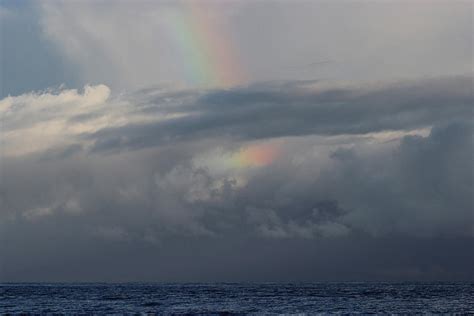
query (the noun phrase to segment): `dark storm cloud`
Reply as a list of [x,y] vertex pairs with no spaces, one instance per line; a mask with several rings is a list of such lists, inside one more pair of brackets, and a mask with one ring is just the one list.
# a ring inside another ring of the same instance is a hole
[[[414,236],[473,236],[474,231],[473,202],[473,175],[472,163],[474,157],[472,149],[473,127],[471,122],[461,121],[434,128],[428,137],[407,136],[402,139],[400,145],[381,150],[377,146],[365,147],[356,145],[353,149],[339,149],[332,154],[333,164],[316,173],[318,161],[309,160],[297,167],[281,165],[270,167],[253,176],[245,187],[238,189],[233,198],[225,196],[226,205],[232,204],[235,209],[224,213],[233,216],[238,212],[245,214],[245,223],[238,225],[240,232],[243,226],[249,225],[264,235],[275,237],[297,236],[301,237],[332,236],[344,235],[352,231],[363,231],[372,235],[402,234]],[[225,219],[225,215],[219,213],[215,220]]]
[[[141,148],[184,140],[193,140],[212,137],[229,137],[236,140],[247,140],[288,136],[358,134],[391,130],[400,130],[421,128],[463,117],[472,116],[473,105],[472,77],[452,77],[370,87],[348,88],[339,87],[318,88],[318,83],[304,82],[289,84],[259,85],[228,90],[219,90],[193,96],[188,92],[182,96],[178,94],[155,97],[141,97],[134,111],[142,111],[151,116],[161,114],[184,114],[186,115],[155,123],[135,124],[103,129],[83,137],[95,142],[93,151],[130,148]],[[311,83],[314,88],[307,88]]]
[[[318,160],[309,159],[296,166],[285,159],[254,172],[245,185],[238,185],[231,177],[218,178],[205,169],[193,166],[188,156],[198,148],[169,147],[160,151],[146,150],[111,155],[38,162],[34,159],[4,161],[2,192],[2,208],[11,210],[2,214],[2,231],[3,275],[5,280],[198,280],[397,280],[468,279],[473,277],[470,267],[474,259],[469,251],[473,234],[472,121],[459,121],[434,127],[429,137],[407,136],[398,145],[381,148],[376,144],[355,143],[351,149],[332,150],[331,163],[318,169]],[[296,146],[294,156],[309,149]],[[64,262],[73,270],[64,270]]]
[[[175,93],[154,89],[128,95],[128,106],[112,107],[121,100],[107,100],[111,113],[160,115],[164,113],[186,113],[186,117],[169,119],[153,124],[126,124],[120,128],[106,128],[85,137],[95,141],[96,150],[105,150],[107,141],[114,154],[82,154],[88,143],[80,143],[2,159],[0,190],[0,243],[2,256],[0,275],[1,280],[108,281],[157,280],[161,281],[338,280],[460,280],[473,279],[471,268],[474,259],[470,251],[473,240],[473,150],[472,95],[468,78],[450,78],[376,88],[311,90],[307,86],[320,83],[308,82],[258,85],[226,91]],[[219,173],[212,170],[212,164],[198,165],[195,158],[217,147],[244,145],[241,141],[265,137],[299,135],[282,144],[280,156],[270,164],[253,169]],[[402,130],[394,140],[387,142],[357,135],[369,131],[381,131],[390,129]],[[428,136],[403,136],[404,130],[432,126]],[[80,116],[81,123],[87,124],[107,113],[94,105],[95,116]],[[346,134],[338,142],[323,143],[327,135]],[[64,95],[59,95],[54,105],[59,106]],[[272,121],[283,123],[276,128]]]

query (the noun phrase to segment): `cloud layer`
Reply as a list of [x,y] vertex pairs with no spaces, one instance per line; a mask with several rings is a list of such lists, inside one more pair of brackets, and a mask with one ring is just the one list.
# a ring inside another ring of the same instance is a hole
[[[467,1],[446,2],[434,1],[428,5],[424,0],[407,3],[368,2],[348,3],[331,3],[323,1],[300,2],[296,5],[289,5],[283,2],[259,3],[236,1],[221,3],[214,1],[200,1],[199,6],[187,1],[131,4],[119,1],[113,4],[91,1],[69,3],[45,1],[38,5],[41,29],[46,37],[72,65],[78,66],[76,72],[88,82],[106,84],[114,89],[126,90],[167,82],[195,87],[203,83],[199,79],[196,83],[192,77],[234,76],[234,72],[240,71],[244,74],[236,84],[274,80],[293,80],[323,78],[352,81],[461,74],[469,72],[472,67],[471,4]],[[204,63],[199,57],[213,57]],[[328,60],[332,62],[324,64],[317,63]]]
[[[82,91],[64,89],[4,98],[0,103],[2,122],[2,156],[0,194],[3,263],[3,279],[8,280],[47,279],[58,280],[117,280],[116,274],[122,274],[124,280],[195,280],[376,279],[458,279],[473,278],[468,263],[474,261],[468,250],[474,235],[473,216],[472,77],[448,77],[400,83],[345,85],[314,81],[269,83],[223,90],[175,90],[155,88],[113,96],[105,85],[87,87]],[[234,165],[232,157],[250,146],[268,148],[279,148],[264,164]],[[434,243],[457,260],[449,262],[440,257]],[[72,264],[74,273],[67,273],[60,262]],[[266,260],[275,261],[273,271],[266,271]],[[123,261],[107,273],[111,261]],[[352,258],[352,268],[343,263],[347,255]],[[156,270],[144,262],[154,262],[161,268]],[[133,263],[130,258],[135,256],[142,263]],[[187,259],[196,264],[178,264]],[[393,264],[385,262],[398,255]],[[386,251],[387,244],[393,251],[392,255]],[[134,273],[130,266],[141,267]],[[40,265],[29,265],[31,259]]]
[[[449,77],[408,82],[359,86],[329,85],[317,82],[291,82],[262,84],[225,90],[183,90],[173,91],[158,89],[150,89],[109,99],[110,89],[103,85],[86,87],[82,95],[76,90],[63,90],[58,93],[32,94],[6,98],[1,101],[3,136],[7,154],[11,145],[19,146],[19,139],[31,139],[32,134],[60,138],[82,145],[89,144],[92,151],[135,149],[186,141],[224,137],[237,142],[279,137],[317,135],[355,135],[391,131],[402,131],[426,128],[472,115],[472,77]],[[56,145],[43,140],[41,144],[48,146]]]

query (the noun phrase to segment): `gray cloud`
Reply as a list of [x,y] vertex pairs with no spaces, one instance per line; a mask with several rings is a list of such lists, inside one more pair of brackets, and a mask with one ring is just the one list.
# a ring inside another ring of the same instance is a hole
[[94,151],[155,146],[165,143],[209,137],[223,136],[238,140],[247,140],[287,136],[357,134],[394,130],[401,130],[422,128],[461,117],[472,117],[472,77],[454,77],[448,78],[417,81],[371,87],[318,87],[318,82],[307,82],[284,84],[259,85],[222,91],[217,91],[201,94],[189,100],[189,93],[185,93],[182,101],[181,95],[165,95],[145,100],[135,111],[143,111],[150,115],[161,113],[185,114],[185,116],[155,123],[135,124],[103,129],[84,137],[95,142]]
[[[244,184],[239,184],[233,174],[217,175],[207,168],[193,165],[193,158],[206,143],[185,143],[108,155],[75,156],[57,160],[37,160],[34,156],[3,160],[1,191],[2,227],[3,279],[8,280],[36,279],[61,280],[265,280],[383,279],[388,280],[464,279],[473,277],[470,266],[474,259],[468,250],[472,244],[473,228],[472,122],[460,119],[454,122],[435,126],[427,137],[409,136],[387,143],[372,142],[368,139],[350,140],[349,145],[320,145],[313,137],[293,144],[272,164],[253,170]],[[328,159],[324,162],[308,153],[313,149]],[[72,264],[72,273],[61,268],[65,263]],[[122,262],[109,271],[111,261]],[[268,259],[273,262],[271,271],[267,271]],[[445,260],[447,252],[455,260]],[[24,258],[34,258],[35,266]],[[20,253],[16,249],[26,249],[28,253]]]
[[[78,66],[76,72],[89,83],[105,83],[114,90],[136,88],[170,81],[196,86],[215,76],[236,79],[236,72],[243,71],[243,77],[236,80],[241,84],[278,79],[289,80],[324,78],[355,81],[394,78],[417,78],[425,76],[439,76],[464,73],[472,69],[472,15],[469,1],[435,1],[428,4],[424,1],[405,3],[363,1],[359,3],[330,3],[326,1],[300,1],[296,5],[283,2],[257,3],[238,1],[220,3],[213,1],[202,1],[197,9],[191,10],[187,1],[131,4],[127,2],[104,3],[92,1],[64,3],[44,1],[39,6],[40,24],[47,38],[54,43],[65,59]],[[294,71],[294,67],[328,59],[337,61],[311,71]],[[207,24],[192,25],[195,12],[208,16]],[[194,40],[183,43],[176,39],[183,33]],[[211,35],[219,45],[213,46],[205,40]],[[139,21],[139,23],[123,23],[123,21]],[[180,26],[180,22],[190,23]]]

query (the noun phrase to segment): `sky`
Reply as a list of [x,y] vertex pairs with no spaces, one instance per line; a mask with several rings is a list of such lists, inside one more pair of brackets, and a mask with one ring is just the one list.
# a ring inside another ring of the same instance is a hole
[[183,1],[0,1],[0,282],[247,282],[382,281],[474,281],[473,118],[473,1],[465,1]]

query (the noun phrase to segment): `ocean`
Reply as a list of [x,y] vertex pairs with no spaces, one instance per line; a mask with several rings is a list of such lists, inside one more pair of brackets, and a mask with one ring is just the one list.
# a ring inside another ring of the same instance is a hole
[[289,284],[273,283],[254,284],[250,283],[203,283],[181,284],[141,283],[126,283],[120,284],[96,283],[4,283],[0,285],[0,310],[1,314],[14,313],[56,314],[62,313],[87,314],[91,313],[108,314],[140,314],[173,315],[198,314],[202,315],[287,314],[324,314],[371,313],[384,314],[419,313],[430,314],[439,313],[462,314],[474,314],[474,283],[310,283],[293,283]]

